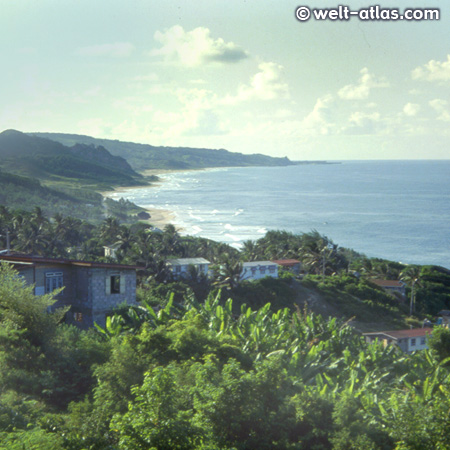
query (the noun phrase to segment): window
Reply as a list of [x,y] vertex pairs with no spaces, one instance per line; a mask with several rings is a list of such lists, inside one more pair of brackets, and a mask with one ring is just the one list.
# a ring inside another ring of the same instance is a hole
[[73,315],[75,321],[78,322],[82,322],[83,320],[83,316],[81,312],[75,312]]
[[425,345],[426,341],[426,339],[425,338],[421,338],[421,345]]
[[120,275],[113,275],[111,276],[110,277],[110,293],[113,294],[119,294],[120,292]]
[[416,339],[414,338],[412,339],[411,340],[411,346],[415,346],[416,344]]
[[175,266],[175,271],[176,273],[180,273],[181,271],[181,266]]
[[274,266],[270,266],[269,268],[269,272],[271,273],[275,273],[275,267]]
[[125,293],[125,284],[126,280],[124,276],[119,273],[112,273],[107,275],[105,278],[106,283],[105,290],[107,295],[114,294],[121,294]]
[[62,288],[63,286],[63,272],[47,272],[45,275],[45,293],[50,293],[57,289]]

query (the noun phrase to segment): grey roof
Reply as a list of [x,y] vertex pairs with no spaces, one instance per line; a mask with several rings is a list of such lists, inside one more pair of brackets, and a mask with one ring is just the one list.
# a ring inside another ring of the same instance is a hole
[[251,262],[244,262],[243,265],[244,268],[247,267],[269,266],[277,266],[277,264],[271,261],[253,261]]
[[167,260],[167,264],[174,266],[177,265],[194,265],[207,264],[211,264],[209,261],[203,258],[179,258],[177,259],[171,259]]

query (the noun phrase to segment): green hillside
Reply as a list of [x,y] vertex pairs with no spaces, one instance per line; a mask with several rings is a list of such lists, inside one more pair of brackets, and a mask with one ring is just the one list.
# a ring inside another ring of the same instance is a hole
[[30,133],[30,135],[44,137],[59,142],[67,146],[72,146],[79,143],[106,147],[111,154],[125,158],[135,170],[160,169],[193,169],[217,167],[272,166],[285,166],[299,164],[291,161],[287,158],[277,158],[259,154],[245,155],[241,153],[236,153],[221,149],[155,146],[115,140],[99,139],[87,136],[71,134],[45,133]]
[[0,134],[0,167],[5,171],[19,175],[36,178],[45,181],[64,183],[74,183],[105,188],[113,186],[124,185],[128,186],[132,185],[143,184],[142,176],[136,173],[123,158],[111,155],[106,149],[79,145],[69,148],[57,142],[42,138],[28,135],[14,130],[7,130]]

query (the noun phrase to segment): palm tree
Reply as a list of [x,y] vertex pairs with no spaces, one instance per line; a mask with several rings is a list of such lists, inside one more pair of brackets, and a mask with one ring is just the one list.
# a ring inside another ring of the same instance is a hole
[[20,251],[27,253],[43,255],[48,248],[49,242],[47,233],[43,226],[31,221],[27,225],[22,227],[19,231],[17,237],[17,243],[15,244],[15,248]]
[[415,307],[415,286],[420,283],[421,272],[421,268],[419,266],[409,265],[400,273],[400,280],[404,281],[411,289],[410,306],[410,314],[411,316]]
[[111,244],[115,240],[120,231],[120,224],[117,218],[110,216],[105,219],[100,227],[100,236],[106,244]]
[[228,258],[226,258],[224,262],[219,266],[215,274],[216,281],[213,284],[216,286],[221,287],[225,286],[229,289],[232,289],[238,286],[241,279],[243,268],[243,264],[238,261],[234,261]]
[[256,261],[259,257],[259,248],[256,242],[251,240],[247,240],[243,242],[243,245],[241,250],[242,254],[242,259],[249,262]]

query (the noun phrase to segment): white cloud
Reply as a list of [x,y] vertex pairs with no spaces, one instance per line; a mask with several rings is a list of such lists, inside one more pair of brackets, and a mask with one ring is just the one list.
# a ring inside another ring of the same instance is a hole
[[412,72],[411,76],[415,80],[422,80],[431,82],[436,81],[450,81],[450,55],[447,55],[447,61],[442,62],[433,60],[431,60],[423,66],[415,68]]
[[404,106],[403,111],[403,112],[406,116],[413,117],[417,115],[417,114],[420,110],[420,106],[417,104],[412,103],[408,103]]
[[153,117],[153,122],[160,125],[159,132],[166,137],[191,136],[207,136],[224,134],[228,132],[228,128],[220,118],[219,113],[214,109],[217,105],[217,96],[209,90],[194,88],[192,89],[178,89],[175,93],[182,106],[176,113],[172,112],[156,111]]
[[83,56],[99,56],[122,57],[126,57],[131,55],[135,48],[131,43],[123,42],[108,44],[103,44],[84,47],[77,49],[76,53]]
[[377,131],[379,122],[381,118],[380,114],[376,112],[369,114],[362,112],[358,111],[351,114],[349,118],[349,126],[344,128],[344,133],[353,134],[364,135],[373,134]]
[[272,62],[265,62],[258,64],[259,72],[254,75],[251,80],[249,85],[241,85],[236,96],[226,96],[223,101],[224,104],[235,104],[244,101],[257,99],[258,100],[272,100],[280,98],[289,98],[289,89],[287,84],[284,80],[283,73],[283,66]]
[[333,113],[332,108],[334,101],[333,97],[331,95],[327,95],[318,99],[312,111],[302,122],[301,128],[310,134],[326,135],[330,133],[334,126],[331,119],[332,119]]
[[438,115],[437,119],[443,121],[447,122],[450,121],[450,113],[448,107],[448,103],[446,100],[440,99],[434,99],[429,102],[429,104],[438,114]]
[[203,27],[198,27],[191,31],[185,31],[180,25],[176,25],[163,32],[157,31],[154,36],[155,40],[162,44],[161,48],[152,52],[155,55],[163,55],[166,59],[181,62],[183,65],[192,67],[211,62],[230,63],[234,63],[239,61],[248,57],[248,53],[232,42],[225,42],[222,38],[214,39],[210,36],[210,29]]
[[361,76],[357,84],[352,85],[352,84],[345,86],[338,91],[338,96],[343,99],[348,100],[360,100],[367,99],[370,93],[371,89],[376,88],[381,88],[388,87],[389,85],[385,78],[377,79],[371,74],[367,68],[363,68],[360,72]]

